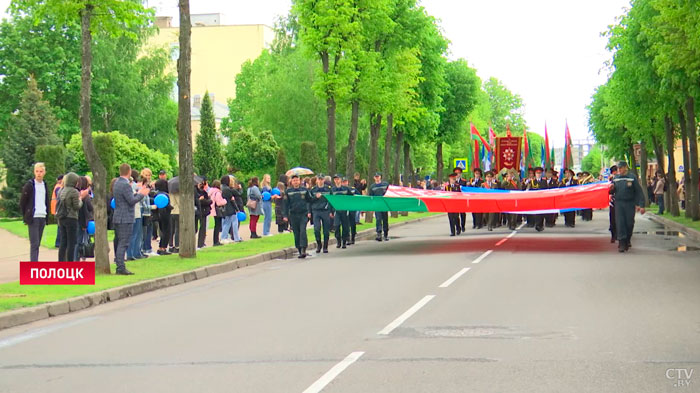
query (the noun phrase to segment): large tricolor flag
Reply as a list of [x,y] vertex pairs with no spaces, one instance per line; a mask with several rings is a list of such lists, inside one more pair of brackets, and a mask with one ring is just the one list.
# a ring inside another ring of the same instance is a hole
[[557,211],[573,209],[598,209],[607,207],[609,202],[609,183],[594,183],[585,185],[534,191],[523,191],[475,192],[463,192],[459,193],[440,191],[416,189],[404,187],[390,186],[384,197],[370,196],[327,195],[327,199],[336,210],[359,211],[408,211],[431,212],[472,212],[477,213],[530,212]]

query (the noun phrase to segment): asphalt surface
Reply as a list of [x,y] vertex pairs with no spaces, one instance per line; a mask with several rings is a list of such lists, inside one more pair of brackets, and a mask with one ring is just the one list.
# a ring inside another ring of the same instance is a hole
[[700,246],[679,234],[638,216],[632,251],[621,255],[609,241],[607,212],[596,212],[593,222],[577,222],[576,228],[563,228],[563,218],[540,234],[526,227],[514,233],[504,229],[473,231],[450,239],[445,216],[395,229],[389,243],[369,241],[306,260],[275,261],[0,332],[0,392],[339,392],[700,392]]

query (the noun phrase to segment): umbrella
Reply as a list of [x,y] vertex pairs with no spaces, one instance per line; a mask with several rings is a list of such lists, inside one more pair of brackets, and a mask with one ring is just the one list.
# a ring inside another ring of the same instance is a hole
[[290,169],[286,172],[286,176],[294,176],[292,175],[302,176],[313,175],[314,173],[313,171],[307,168],[298,167]]
[[[179,193],[180,184],[179,183],[179,176],[175,176],[177,177],[174,177],[168,181],[168,189],[169,193],[174,194],[175,194]],[[194,178],[194,183],[195,185],[201,182],[202,180],[201,176],[194,175],[193,180]]]

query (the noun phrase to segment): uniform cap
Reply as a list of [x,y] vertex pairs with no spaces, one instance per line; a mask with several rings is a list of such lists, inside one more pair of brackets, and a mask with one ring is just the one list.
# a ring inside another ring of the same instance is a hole
[[334,179],[337,178],[341,178],[342,180],[343,176],[339,174],[335,174],[333,177]]
[[542,167],[537,167],[533,170],[536,172],[542,172],[544,171]]
[[454,178],[458,176],[454,171],[453,173],[449,174],[448,178],[449,177],[450,178]]
[[324,174],[320,173],[318,175],[317,173],[317,178],[324,178],[325,176]]
[[628,167],[628,165],[626,161],[619,161],[617,165],[618,168]]
[[476,174],[476,173],[483,174],[483,172],[480,168],[476,168],[472,171]]
[[462,173],[463,171],[461,167],[457,167],[455,168],[454,168],[453,172],[456,173],[458,173],[456,172]]
[[378,176],[381,177],[382,175],[382,173],[381,172],[377,172],[373,175],[376,177]]

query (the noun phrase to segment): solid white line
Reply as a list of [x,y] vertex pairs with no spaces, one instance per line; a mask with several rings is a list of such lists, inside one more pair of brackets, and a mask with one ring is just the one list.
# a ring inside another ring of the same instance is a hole
[[463,268],[458,272],[439,286],[441,288],[446,288],[464,274],[470,270],[470,268]]
[[480,263],[484,258],[485,258],[493,252],[493,250],[489,250],[485,252],[471,263],[476,264]]
[[15,345],[27,341],[52,333],[59,330],[94,320],[98,318],[93,316],[94,317],[86,317],[75,320],[36,329],[0,340],[0,349]]
[[497,243],[496,242],[495,246],[499,246],[506,242],[508,239],[507,237],[501,240]]
[[524,221],[517,229],[518,230],[522,229],[526,224]]
[[305,390],[303,393],[319,393],[331,382],[340,374],[346,369],[360,358],[365,352],[353,352],[340,362],[333,367],[320,378]]
[[517,231],[511,231],[513,232],[506,237],[507,238],[511,238],[517,234]]
[[376,334],[380,335],[389,335],[392,331],[403,323],[435,297],[435,295],[428,295],[423,298],[419,301],[413,306],[392,322],[383,329]]

